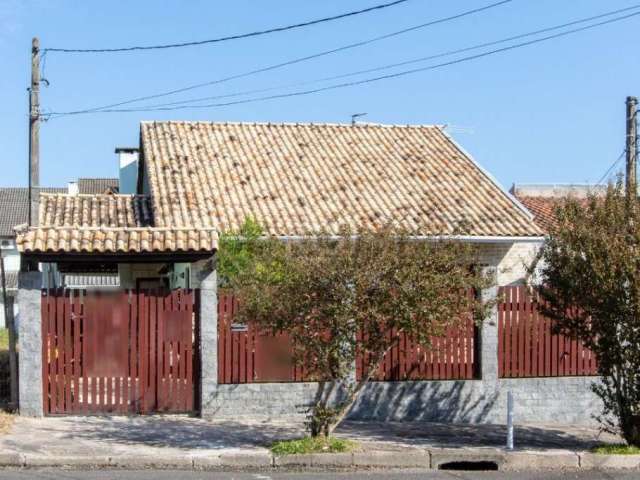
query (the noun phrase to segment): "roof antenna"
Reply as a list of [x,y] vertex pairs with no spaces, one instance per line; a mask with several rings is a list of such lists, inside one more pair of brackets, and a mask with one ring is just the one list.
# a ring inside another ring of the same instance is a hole
[[356,113],[351,115],[351,125],[354,126],[356,125],[356,119],[367,115],[367,113]]

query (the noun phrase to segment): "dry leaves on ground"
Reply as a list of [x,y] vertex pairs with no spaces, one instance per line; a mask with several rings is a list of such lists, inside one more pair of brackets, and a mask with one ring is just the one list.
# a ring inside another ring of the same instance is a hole
[[0,434],[6,434],[10,429],[15,419],[15,415],[2,411],[0,411]]

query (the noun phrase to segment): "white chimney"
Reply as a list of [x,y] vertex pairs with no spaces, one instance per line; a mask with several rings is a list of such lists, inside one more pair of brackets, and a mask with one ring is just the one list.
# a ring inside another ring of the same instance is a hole
[[115,153],[117,154],[119,163],[119,193],[124,194],[137,194],[138,172],[138,168],[139,152],[138,148],[116,148]]
[[77,182],[73,181],[72,182],[68,182],[68,194],[71,195],[78,195],[79,193],[79,187]]

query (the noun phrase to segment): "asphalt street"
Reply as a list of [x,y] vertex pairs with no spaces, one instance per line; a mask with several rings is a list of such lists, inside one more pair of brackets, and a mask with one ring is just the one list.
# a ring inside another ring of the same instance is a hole
[[600,472],[596,471],[574,472],[468,472],[457,471],[447,472],[441,471],[363,472],[295,473],[274,472],[252,473],[172,471],[126,471],[122,470],[100,471],[38,470],[30,469],[26,470],[0,470],[0,479],[13,480],[33,479],[46,480],[60,479],[67,480],[85,479],[92,480],[250,480],[423,480],[564,480],[637,480],[640,476],[637,472]]

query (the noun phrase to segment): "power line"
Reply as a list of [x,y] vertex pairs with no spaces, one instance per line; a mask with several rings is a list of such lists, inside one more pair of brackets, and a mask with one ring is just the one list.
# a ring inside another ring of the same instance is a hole
[[[437,69],[485,57],[566,36],[617,22],[640,15],[640,12],[634,13],[582,27],[562,32],[544,37],[465,57],[438,64],[356,81],[337,84],[315,89],[252,98],[230,102],[204,105],[194,105],[159,108],[151,108],[111,109],[92,112],[81,112],[84,113],[114,113],[137,112],[164,111],[221,107],[284,98],[308,95],[331,90],[366,84],[388,79],[397,78],[421,72]],[[53,112],[48,115],[60,116],[66,114]]]
[[46,52],[75,53],[110,53],[164,49],[185,47],[216,43],[227,41],[247,38],[291,30],[336,20],[384,9],[408,2],[410,0],[396,0],[391,2],[377,5],[363,9],[295,24],[246,33],[211,39],[170,44],[146,46],[134,46],[114,48],[85,49],[73,48],[49,48],[43,50]]
[[137,97],[101,106],[67,112],[63,112],[69,114],[90,113],[98,110],[109,109],[142,101],[154,99],[177,94],[242,78],[292,65],[324,56],[359,47],[404,34],[409,32],[454,20],[500,6],[504,4],[512,2],[514,0],[502,0],[497,2],[481,7],[450,16],[434,20],[366,40],[353,43],[307,56],[301,57],[287,61],[218,79],[195,84],[180,88],[145,96]]
[[144,108],[151,108],[187,104],[195,102],[200,102],[266,92],[287,88],[297,87],[312,84],[354,76],[372,72],[386,70],[397,67],[426,61],[462,53],[519,39],[540,34],[578,24],[583,23],[610,16],[627,11],[640,8],[640,3],[634,6],[568,22],[563,24],[545,28],[526,33],[513,36],[494,41],[479,44],[468,47],[447,51],[440,53],[391,64],[351,72],[338,75],[329,76],[307,81],[291,83],[277,86],[248,90],[226,94],[195,98],[172,102],[149,105],[144,106]]
[[610,166],[604,174],[600,178],[596,184],[597,185],[598,185],[602,184],[605,179],[607,178],[610,173],[616,166],[624,156],[626,152],[626,148],[624,148],[618,157]]

